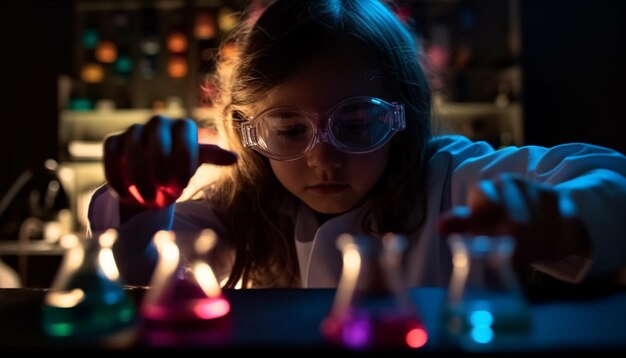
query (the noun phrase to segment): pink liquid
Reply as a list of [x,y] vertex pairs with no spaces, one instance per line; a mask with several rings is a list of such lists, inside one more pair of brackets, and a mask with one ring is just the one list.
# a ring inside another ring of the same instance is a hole
[[161,186],[157,187],[154,198],[147,200],[142,197],[135,185],[128,186],[128,192],[132,195],[132,199],[142,206],[152,208],[163,208],[174,202],[182,193],[184,188],[177,185],[172,184],[168,186]]
[[183,279],[173,280],[171,285],[166,289],[156,302],[144,302],[140,308],[141,330],[144,341],[150,345],[161,346],[200,345],[212,346],[225,344],[229,339],[231,331],[230,308],[229,301],[223,296],[209,297],[194,282]]

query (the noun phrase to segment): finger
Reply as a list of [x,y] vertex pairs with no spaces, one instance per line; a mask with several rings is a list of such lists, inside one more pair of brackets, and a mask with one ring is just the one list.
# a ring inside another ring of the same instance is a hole
[[224,166],[233,164],[237,161],[238,157],[236,153],[223,149],[216,145],[210,144],[199,144],[199,159],[201,163],[207,163]]
[[105,177],[108,185],[117,195],[121,199],[127,197],[129,194],[123,178],[125,169],[123,154],[124,149],[121,140],[120,135],[111,135],[105,139],[103,147],[104,167]]
[[516,247],[513,257],[513,264],[517,267],[524,267],[533,261],[554,257],[555,248],[554,244],[559,237],[560,217],[558,213],[558,200],[552,191],[537,184],[528,181],[520,177],[509,175],[504,175],[499,182],[506,211],[506,219],[503,223],[500,234],[507,234],[516,238]]
[[553,189],[540,188],[538,191],[539,202],[540,206],[539,210],[535,211],[533,216],[537,218],[537,227],[543,231],[542,242],[548,247],[543,250],[543,256],[537,259],[547,259],[560,258],[561,254],[560,250],[561,246],[562,240],[565,239],[563,230],[565,221],[560,210],[559,201],[557,193]]
[[502,201],[506,209],[509,218],[516,223],[521,225],[530,223],[532,219],[531,215],[533,211],[532,207],[534,203],[538,201],[536,193],[532,191],[527,182],[519,178],[508,176],[503,176],[498,182],[499,186],[499,190],[501,193]]
[[438,225],[438,229],[441,234],[446,235],[457,232],[465,232],[467,227],[467,222],[470,215],[469,208],[462,206],[464,207],[454,207],[451,211],[444,214],[439,221]]
[[[511,200],[518,201],[522,197],[512,182],[508,182],[500,180],[482,180],[476,185],[472,187],[468,190],[467,201],[467,207],[462,211],[463,215],[458,215],[459,211],[452,211],[450,214],[443,217],[440,223],[440,229],[442,233],[447,234],[454,232],[462,232],[474,234],[493,235],[499,235],[508,234],[515,235],[519,229],[515,227],[519,225],[509,217],[509,209],[507,202]],[[517,202],[511,206],[519,205]]]
[[151,179],[155,187],[160,185],[164,185],[171,181],[171,174],[170,165],[172,158],[172,137],[171,130],[172,120],[161,116],[154,116],[146,123],[144,131],[144,140],[146,144],[146,149],[148,153],[147,158],[149,170],[152,176]]
[[543,187],[538,184],[520,180],[514,182],[518,187],[520,193],[523,197],[527,217],[520,220],[519,216],[514,220],[517,229],[518,241],[517,260],[522,263],[538,260],[551,259],[556,258],[557,254],[557,245],[561,238],[561,229],[562,219],[559,211],[558,198],[555,191]]
[[173,188],[179,195],[186,186],[198,167],[198,158],[199,154],[197,134],[197,128],[194,122],[189,119],[181,119],[175,121],[172,125],[172,158],[176,158],[172,162],[172,182]]
[[466,201],[467,206],[460,207],[456,207],[442,217],[439,223],[439,229],[442,234],[447,235],[455,232],[460,233],[481,233],[486,234],[487,228],[491,226],[490,222],[494,222],[502,214],[497,204],[500,200],[499,195],[496,188],[492,182],[485,180],[469,188]]
[[467,204],[474,213],[478,212],[496,204],[500,204],[502,201],[501,193],[493,180],[482,180],[476,185],[470,188],[468,192]]
[[143,126],[138,124],[134,124],[123,134],[123,139],[125,147],[124,156],[128,163],[127,173],[129,174],[126,178],[130,194],[134,196],[140,203],[144,204],[153,200],[155,195],[155,188],[150,176],[145,145]]
[[468,195],[467,204],[470,213],[466,221],[466,231],[470,231],[475,233],[492,234],[504,219],[505,212],[503,207],[501,194],[495,184],[490,180],[483,180],[469,190]]

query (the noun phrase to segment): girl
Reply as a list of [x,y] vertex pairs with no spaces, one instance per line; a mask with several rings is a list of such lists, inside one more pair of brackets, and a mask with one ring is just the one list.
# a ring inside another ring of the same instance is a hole
[[[155,261],[151,237],[159,228],[186,231],[214,228],[221,240],[212,264],[225,287],[336,287],[341,271],[341,258],[334,241],[343,232],[380,237],[389,231],[405,235],[409,242],[403,264],[406,282],[411,286],[448,284],[452,260],[445,236],[452,232],[512,235],[516,240],[515,264],[521,268],[533,267],[560,279],[575,282],[609,274],[626,263],[626,219],[626,158],[613,150],[579,143],[560,145],[553,148],[527,147],[495,150],[484,142],[473,142],[461,136],[430,136],[430,94],[415,38],[384,3],[378,0],[276,0],[250,25],[243,24],[237,35],[238,57],[223,66],[219,77],[224,119],[219,128],[231,151],[197,144],[197,130],[192,120],[154,117],[144,125],[137,124],[105,141],[105,173],[109,184],[99,189],[90,203],[91,231],[117,227],[121,235],[114,250],[121,270],[128,283],[148,283]],[[222,175],[203,190],[202,199],[176,202],[201,160],[224,166]]]

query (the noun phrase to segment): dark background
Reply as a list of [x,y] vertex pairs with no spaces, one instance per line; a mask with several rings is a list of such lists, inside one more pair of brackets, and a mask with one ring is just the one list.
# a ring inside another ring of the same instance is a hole
[[626,97],[626,3],[622,1],[600,0],[520,0],[521,8],[525,139],[528,144],[553,145],[568,141],[583,141],[608,146],[626,153],[626,140],[621,129],[624,125]]
[[[519,0],[521,19],[524,122],[526,144],[552,145],[567,141],[583,141],[610,147],[626,153],[626,141],[620,130],[626,96],[626,38],[626,3],[612,0]],[[2,124],[0,128],[0,198],[23,171],[41,164],[46,158],[58,158],[58,119],[59,115],[57,87],[58,74],[70,72],[72,64],[71,58],[72,4],[71,0],[2,0],[0,4],[1,87],[0,102]]]
[[71,65],[70,58],[71,11],[72,7],[69,0],[48,1],[44,0],[9,0],[0,2],[0,46],[2,50],[0,56],[0,106],[1,110],[0,127],[0,198],[4,195],[16,178],[26,170],[42,164],[45,159],[50,158],[56,159],[58,150],[58,119],[57,82],[59,73],[68,73]]

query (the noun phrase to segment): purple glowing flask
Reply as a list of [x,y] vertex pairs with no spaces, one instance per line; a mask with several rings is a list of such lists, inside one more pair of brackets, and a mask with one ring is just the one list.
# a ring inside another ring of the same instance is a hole
[[355,236],[344,234],[338,237],[337,244],[343,255],[343,267],[341,279],[336,293],[331,311],[321,324],[322,334],[332,343],[353,349],[401,348],[413,349],[422,347],[428,342],[428,335],[416,307],[410,298],[401,276],[401,258],[406,245],[406,239],[400,235],[388,234],[379,239],[367,236]]

